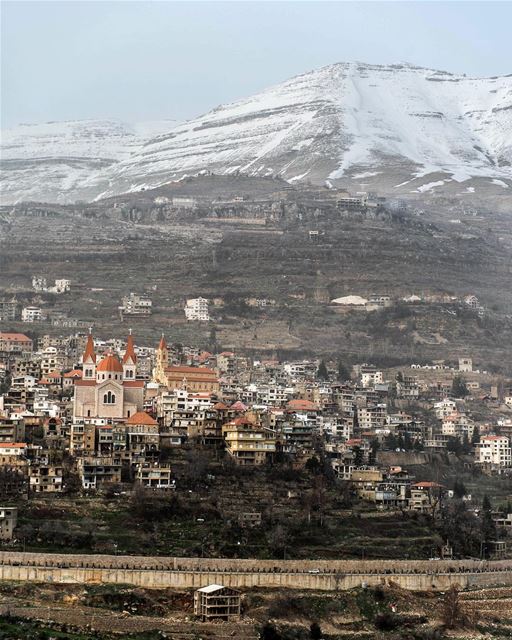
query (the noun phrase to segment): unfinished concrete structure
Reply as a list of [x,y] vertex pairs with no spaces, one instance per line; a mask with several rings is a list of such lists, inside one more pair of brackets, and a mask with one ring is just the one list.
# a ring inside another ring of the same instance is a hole
[[195,591],[194,596],[194,614],[199,617],[204,621],[222,620],[229,621],[236,619],[240,616],[241,608],[241,596],[240,591],[217,584],[211,584]]

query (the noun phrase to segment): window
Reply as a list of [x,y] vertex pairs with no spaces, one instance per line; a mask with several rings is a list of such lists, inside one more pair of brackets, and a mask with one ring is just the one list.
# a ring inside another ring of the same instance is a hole
[[103,403],[106,404],[115,404],[116,400],[116,396],[110,391],[109,391],[103,395]]

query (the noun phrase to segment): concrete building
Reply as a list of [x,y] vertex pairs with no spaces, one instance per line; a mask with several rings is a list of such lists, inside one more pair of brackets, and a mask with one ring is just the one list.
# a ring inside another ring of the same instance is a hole
[[101,488],[104,484],[121,483],[121,459],[117,456],[99,456],[97,457],[86,457],[78,460],[78,469],[83,489],[93,490]]
[[458,368],[460,372],[464,372],[469,373],[473,371],[472,359],[470,358],[459,358],[458,364]]
[[476,447],[476,457],[475,461],[477,464],[488,465],[492,467],[503,468],[510,467],[512,463],[512,458],[510,442],[509,438],[505,436],[489,435],[487,436],[482,436]]
[[21,314],[21,318],[22,322],[29,323],[41,322],[43,318],[42,310],[40,307],[32,306],[27,307],[23,308]]
[[241,596],[240,592],[234,589],[215,584],[212,584],[199,589],[194,593],[194,614],[199,617],[202,621],[213,621],[217,620],[230,621],[238,619],[241,611]]
[[200,298],[190,299],[186,300],[186,305],[184,309],[186,318],[189,321],[196,321],[207,322],[210,320],[209,309],[209,302],[206,298],[198,297]]
[[250,465],[255,466],[262,465],[276,453],[276,439],[274,431],[262,427],[252,423],[242,416],[222,426],[222,431],[226,446],[226,451],[234,460],[238,465]]
[[17,314],[17,302],[15,298],[8,300],[4,299],[0,299],[0,322],[11,322],[16,320]]
[[15,353],[32,352],[33,348],[33,341],[24,334],[18,333],[0,332],[0,351],[3,351],[11,353]]
[[129,295],[122,298],[122,303],[119,309],[122,315],[139,316],[144,316],[151,315],[152,311],[152,302],[149,297],[131,292]]
[[7,541],[12,540],[14,531],[16,527],[17,523],[17,517],[18,509],[15,507],[0,507],[0,541]]
[[157,489],[175,489],[175,483],[171,478],[171,469],[170,465],[161,463],[142,463],[137,465],[136,476],[136,481],[140,484],[148,488]]
[[32,492],[37,493],[59,493],[62,491],[63,483],[63,467],[49,464],[33,464],[28,467],[29,475],[29,487]]

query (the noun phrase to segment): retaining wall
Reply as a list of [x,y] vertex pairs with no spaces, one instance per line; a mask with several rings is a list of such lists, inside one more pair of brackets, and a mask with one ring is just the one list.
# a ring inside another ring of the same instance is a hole
[[447,590],[452,584],[464,588],[473,586],[512,585],[512,561],[481,562],[477,561],[264,561],[257,560],[123,556],[16,553],[2,552],[0,556],[0,580],[67,583],[106,583],[129,584],[149,588],[198,588],[211,583],[218,583],[235,588],[248,588],[252,587],[325,590],[329,591],[350,589],[364,584],[373,585],[393,583],[410,590]]

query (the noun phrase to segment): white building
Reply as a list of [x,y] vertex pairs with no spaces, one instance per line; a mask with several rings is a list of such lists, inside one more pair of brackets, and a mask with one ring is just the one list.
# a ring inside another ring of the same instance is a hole
[[187,321],[198,321],[207,322],[210,320],[209,311],[209,300],[204,298],[201,297],[193,299],[188,299],[184,310]]
[[367,388],[383,382],[383,376],[382,371],[377,370],[373,367],[367,365],[365,366],[363,365],[361,369],[361,383],[363,387]]
[[65,293],[70,291],[71,284],[70,280],[64,279],[55,279],[55,285],[49,288],[48,291],[59,294]]
[[473,371],[472,360],[471,358],[459,358],[459,363],[458,367],[460,372],[471,372]]
[[38,276],[33,276],[32,279],[32,286],[35,291],[39,292],[46,291],[47,287],[47,283],[46,278]]
[[59,294],[65,293],[70,291],[71,282],[67,279],[55,279],[53,286],[47,286],[47,282],[46,278],[38,276],[33,276],[32,281],[32,285],[34,290],[38,292],[47,292]]
[[509,438],[505,436],[490,435],[481,437],[476,449],[476,463],[490,465],[498,467],[510,467],[512,463],[512,458]]
[[450,399],[446,398],[441,401],[434,403],[434,411],[437,418],[442,420],[456,411],[457,407],[456,402]]
[[22,322],[30,323],[39,322],[43,319],[41,307],[30,306],[22,309],[21,316]]

